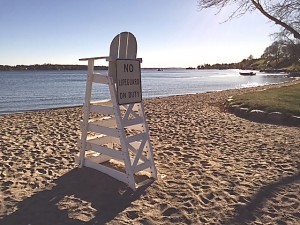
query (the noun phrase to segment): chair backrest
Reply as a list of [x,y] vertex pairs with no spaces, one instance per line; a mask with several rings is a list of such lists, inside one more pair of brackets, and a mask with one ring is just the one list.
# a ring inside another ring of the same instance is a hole
[[116,80],[116,60],[119,59],[136,59],[137,49],[137,44],[135,36],[132,33],[128,32],[123,32],[114,37],[114,38],[111,43],[110,48],[110,53],[109,57],[110,57],[109,67],[109,71],[108,75],[112,77],[115,84]]

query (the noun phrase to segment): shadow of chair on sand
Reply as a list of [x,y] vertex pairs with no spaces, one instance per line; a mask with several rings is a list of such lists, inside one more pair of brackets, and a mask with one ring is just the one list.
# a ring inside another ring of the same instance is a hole
[[[235,211],[236,209],[236,216],[226,221],[222,224],[230,225],[235,224],[248,224],[254,221],[258,216],[259,218],[261,214],[261,210],[265,202],[273,197],[282,189],[283,189],[289,185],[291,185],[299,182],[300,180],[300,171],[291,176],[283,177],[279,180],[269,184],[261,188],[260,189],[256,194],[251,197],[251,201],[244,205],[240,205],[236,206]],[[300,170],[300,166],[299,164],[299,168]]]
[[81,169],[76,168],[70,171],[55,181],[53,187],[36,193],[21,202],[18,203],[17,210],[13,213],[4,217],[0,222],[0,224],[11,225],[26,225],[38,225],[69,224],[75,225],[103,224],[115,218],[117,214],[123,211],[143,194],[153,181],[139,188],[134,192],[124,184],[107,175],[100,173],[95,170],[84,167]]

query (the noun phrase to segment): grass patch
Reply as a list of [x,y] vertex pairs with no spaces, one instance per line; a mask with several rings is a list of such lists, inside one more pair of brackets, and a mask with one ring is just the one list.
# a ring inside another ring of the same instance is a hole
[[257,109],[262,110],[268,112],[280,112],[286,114],[291,114],[296,116],[300,116],[300,82],[299,84],[295,84],[288,86],[284,86],[276,88],[271,88],[266,90],[253,92],[235,96],[233,98],[233,102],[230,104],[239,105],[251,109]]

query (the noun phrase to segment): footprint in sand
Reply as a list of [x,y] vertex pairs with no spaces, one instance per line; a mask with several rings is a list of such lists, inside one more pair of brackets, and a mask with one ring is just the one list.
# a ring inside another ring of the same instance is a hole
[[165,216],[177,215],[180,214],[178,209],[173,207],[167,207],[166,209],[162,211],[162,215]]
[[139,214],[138,211],[129,211],[126,213],[128,218],[132,220],[138,218],[139,218]]

